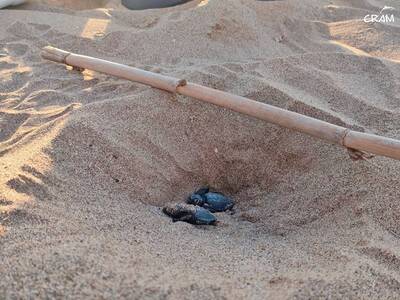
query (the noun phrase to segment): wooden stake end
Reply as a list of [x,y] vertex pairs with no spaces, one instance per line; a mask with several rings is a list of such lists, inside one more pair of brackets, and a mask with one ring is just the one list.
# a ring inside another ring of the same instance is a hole
[[47,46],[43,48],[41,54],[42,58],[52,61],[66,64],[66,57],[71,53],[54,47],[48,46]]

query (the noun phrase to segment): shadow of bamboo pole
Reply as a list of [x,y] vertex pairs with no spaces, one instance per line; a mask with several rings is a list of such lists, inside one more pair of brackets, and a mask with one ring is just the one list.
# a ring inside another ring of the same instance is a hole
[[347,148],[350,156],[353,160],[364,160],[373,157],[369,153],[400,160],[400,141],[398,140],[376,135],[355,131],[294,112],[225,92],[188,82],[183,79],[179,79],[104,60],[72,53],[49,46],[42,49],[42,57],[48,60],[65,64],[77,69],[87,69],[111,75],[147,85],[170,92],[191,97],[241,113],[324,140]]

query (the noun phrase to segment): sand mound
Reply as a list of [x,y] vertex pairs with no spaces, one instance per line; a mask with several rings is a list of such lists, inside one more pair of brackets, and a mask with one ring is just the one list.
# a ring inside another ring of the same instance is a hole
[[[400,286],[398,239],[399,193],[397,187],[400,163],[379,157],[370,163],[353,163],[344,150],[297,133],[191,99],[89,71],[81,73],[39,59],[40,48],[48,44],[71,51],[103,58],[174,76],[244,96],[358,130],[399,137],[399,38],[394,27],[399,25],[366,24],[359,20],[366,13],[378,10],[381,3],[369,1],[211,1],[194,1],[174,8],[135,12],[124,9],[115,1],[88,1],[81,5],[67,1],[32,2],[20,10],[0,11],[0,153],[0,241],[3,257],[0,265],[6,275],[0,282],[0,293],[5,296],[87,298],[256,298],[397,297]],[[164,203],[180,200],[205,183],[231,196],[237,203],[236,215],[217,214],[223,225],[211,228],[171,222],[159,209]]]

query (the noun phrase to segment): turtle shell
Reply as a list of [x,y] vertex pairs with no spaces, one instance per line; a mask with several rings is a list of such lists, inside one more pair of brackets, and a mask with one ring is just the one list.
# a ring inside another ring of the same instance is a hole
[[220,193],[209,192],[204,195],[205,199],[205,203],[204,203],[203,207],[211,211],[212,212],[221,212],[232,209],[234,205],[234,202],[228,197]]

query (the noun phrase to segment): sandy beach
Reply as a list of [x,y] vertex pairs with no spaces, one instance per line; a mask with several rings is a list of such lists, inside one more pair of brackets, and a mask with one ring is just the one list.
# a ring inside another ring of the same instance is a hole
[[[353,162],[343,148],[243,115],[195,100],[88,70],[82,73],[42,59],[39,51],[47,45],[128,65],[179,78],[246,97],[356,130],[400,139],[400,3],[396,0],[306,0],[266,1],[244,0],[200,0],[169,8],[135,11],[126,10],[117,0],[32,0],[25,4],[0,11],[0,299],[397,299],[400,291],[400,161],[379,157],[366,161]],[[203,185],[209,185],[236,200],[236,214],[218,213],[219,226],[196,226],[182,222],[173,223],[160,209],[167,203],[183,201],[192,192]],[[394,7],[395,22],[365,22],[365,16],[379,13],[384,6]]]

